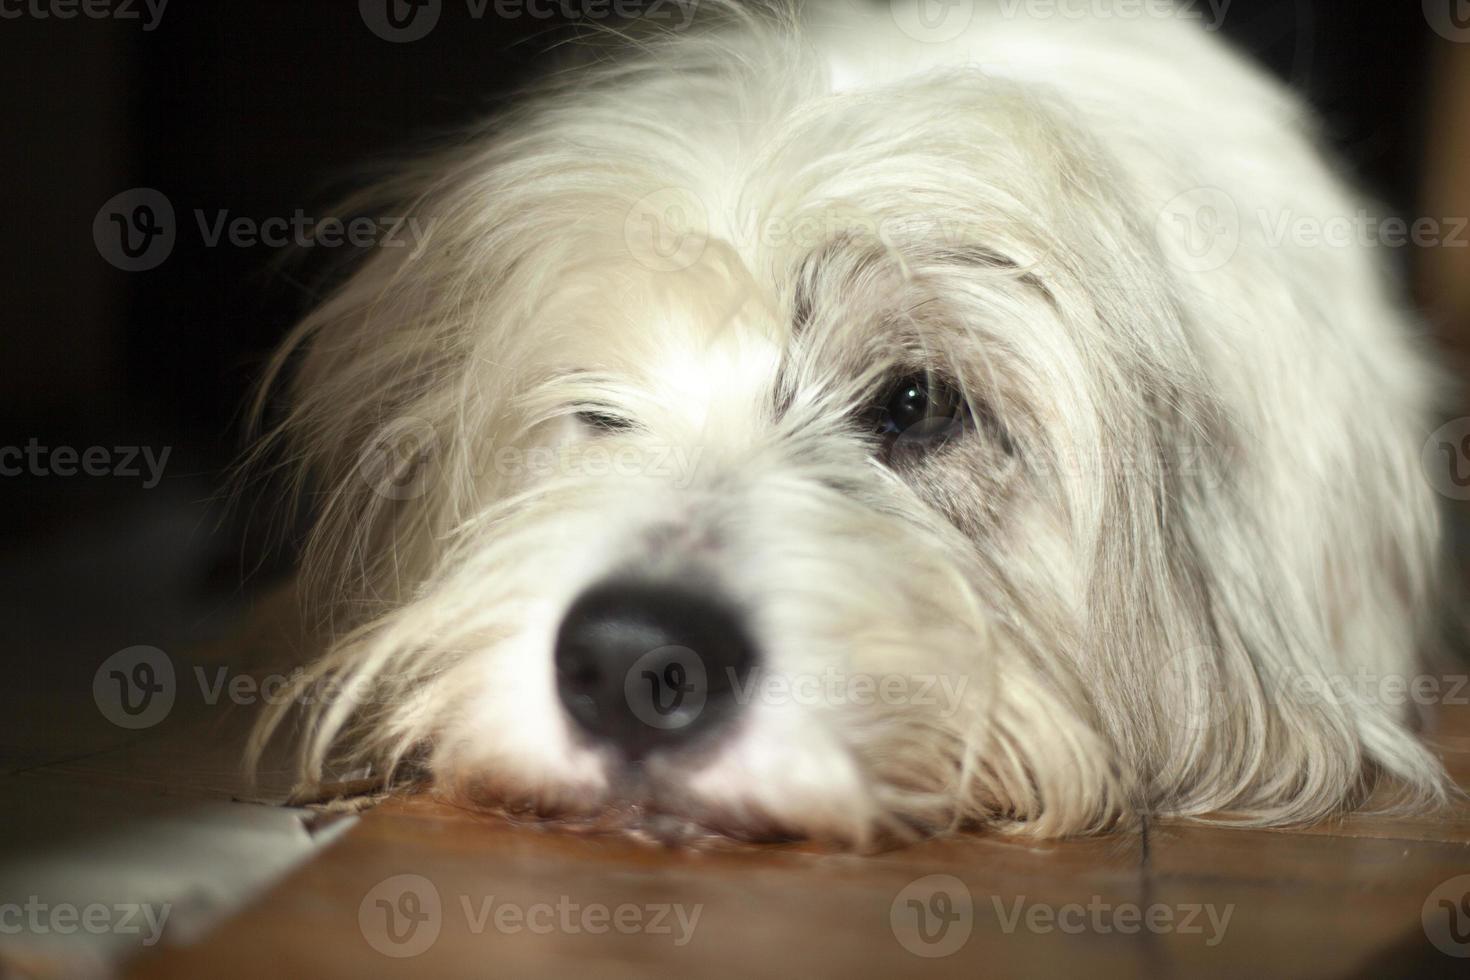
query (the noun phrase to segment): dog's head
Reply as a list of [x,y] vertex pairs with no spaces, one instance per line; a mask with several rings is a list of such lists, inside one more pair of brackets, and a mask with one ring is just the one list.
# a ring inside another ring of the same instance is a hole
[[802,41],[771,30],[680,39],[635,65],[584,74],[456,149],[423,162],[387,187],[421,234],[401,249],[382,249],[304,324],[289,348],[304,351],[281,432],[324,491],[308,571],[348,599],[354,622],[316,669],[360,694],[319,703],[304,745],[312,774],[337,752],[389,771],[409,754],[425,762],[441,789],[471,800],[580,816],[620,802],[737,835],[806,834],[865,843],[877,834],[984,821],[1046,834],[1106,827],[1165,783],[1181,810],[1217,805],[1269,742],[1289,757],[1290,744],[1208,690],[1248,683],[1250,655],[1218,576],[1251,573],[1251,511],[1238,469],[1243,426],[1209,338],[1190,334],[1199,285],[1185,289],[1146,216],[1155,202],[1048,90],[970,70],[940,71],[862,91],[839,91]]

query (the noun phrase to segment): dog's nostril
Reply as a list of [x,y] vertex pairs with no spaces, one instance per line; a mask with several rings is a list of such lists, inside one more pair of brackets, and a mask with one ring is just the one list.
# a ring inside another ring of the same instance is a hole
[[558,692],[564,706],[581,730],[616,747],[629,760],[641,759],[654,750],[674,748],[715,729],[733,713],[739,688],[746,682],[755,664],[756,652],[737,611],[707,592],[682,585],[641,581],[611,581],[592,587],[573,603],[559,628],[555,650]]

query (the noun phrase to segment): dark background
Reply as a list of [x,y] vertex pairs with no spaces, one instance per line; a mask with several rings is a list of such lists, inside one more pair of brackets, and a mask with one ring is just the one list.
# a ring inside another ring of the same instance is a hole
[[[152,31],[139,20],[0,18],[0,445],[146,446],[171,452],[163,482],[145,490],[142,477],[0,477],[0,609],[6,609],[7,654],[32,658],[72,648],[98,659],[126,645],[191,643],[222,627],[243,591],[279,573],[290,547],[264,560],[256,514],[269,510],[269,498],[232,511],[222,506],[220,472],[241,448],[241,409],[265,354],[313,299],[314,256],[303,267],[284,265],[270,248],[207,247],[194,221],[194,210],[255,218],[331,215],[331,201],[360,178],[362,165],[489,112],[532,74],[549,46],[570,36],[566,16],[471,19],[463,0],[447,0],[435,31],[414,43],[387,43],[366,28],[356,0],[296,2],[172,0]],[[1415,212],[1430,47],[1433,39],[1417,0],[1234,0],[1224,31],[1316,102],[1336,146],[1375,194],[1409,215]],[[178,241],[166,262],[151,271],[126,273],[104,261],[92,239],[93,218],[112,195],[142,185],[167,194],[178,216]]]

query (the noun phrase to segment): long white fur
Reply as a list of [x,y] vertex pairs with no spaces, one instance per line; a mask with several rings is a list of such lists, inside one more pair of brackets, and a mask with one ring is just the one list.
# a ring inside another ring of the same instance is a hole
[[[424,760],[442,792],[549,813],[584,814],[622,798],[732,834],[797,833],[867,845],[881,835],[980,824],[1037,836],[1091,833],[1152,813],[1266,824],[1313,820],[1361,803],[1382,774],[1413,804],[1442,797],[1442,775],[1397,708],[1370,697],[1300,697],[1303,686],[1355,672],[1410,676],[1433,591],[1436,511],[1414,464],[1434,385],[1393,287],[1369,249],[1273,245],[1255,215],[1348,216],[1359,204],[1319,154],[1301,104],[1189,22],[1028,20],[1025,5],[980,3],[968,31],[943,45],[904,37],[882,7],[704,4],[694,31],[630,42],[623,54],[557,77],[522,107],[404,170],[365,199],[414,213],[429,233],[417,249],[378,252],[296,330],[271,374],[296,355],[286,418],[272,434],[322,500],[305,570],[349,625],[311,675],[371,682],[371,704],[340,699],[308,713],[300,761],[309,783],[333,760],[370,764],[385,775],[408,755]],[[696,760],[653,760],[635,788],[574,736],[554,697],[551,643],[561,611],[590,582],[622,572],[706,576],[747,609],[770,671],[963,678],[956,707],[751,704],[730,737]],[[957,376],[1008,432],[1013,452],[976,443],[918,467],[885,467],[850,421],[889,374],[915,361]],[[1160,216],[1172,200],[1206,187],[1244,216],[1234,256],[1203,271]],[[630,221],[649,194],[696,205],[708,227],[688,268],[652,268]],[[362,472],[376,445],[403,427],[420,434],[422,494],[385,495]],[[595,445],[644,462],[633,473],[589,473],[572,450]],[[627,417],[634,429],[602,433],[575,419],[589,405]],[[554,474],[517,464],[537,448],[566,455]],[[775,234],[800,222],[825,234]]]

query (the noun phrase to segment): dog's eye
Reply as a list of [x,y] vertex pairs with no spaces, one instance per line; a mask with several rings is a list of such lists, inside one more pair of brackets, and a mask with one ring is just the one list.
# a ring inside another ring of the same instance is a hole
[[590,409],[577,411],[576,416],[581,423],[595,430],[605,432],[619,432],[631,429],[634,424],[631,420],[604,410]]
[[868,414],[874,431],[894,447],[916,450],[934,448],[961,432],[967,423],[969,415],[965,399],[954,384],[922,374],[904,377],[885,389]]

